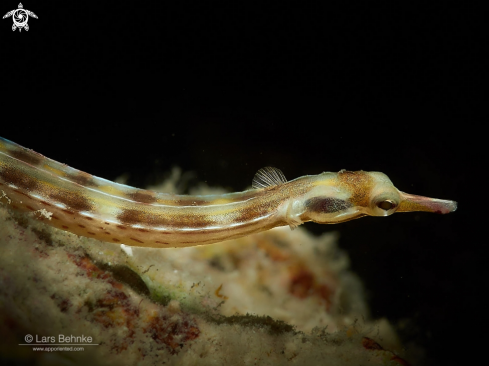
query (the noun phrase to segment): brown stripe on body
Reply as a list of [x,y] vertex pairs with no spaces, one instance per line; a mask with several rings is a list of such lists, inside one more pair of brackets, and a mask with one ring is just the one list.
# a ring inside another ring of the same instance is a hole
[[252,205],[248,207],[242,209],[238,211],[232,215],[233,219],[233,223],[243,223],[248,222],[256,218],[264,216],[276,210],[276,205],[272,205]]
[[156,202],[156,198],[154,192],[146,190],[139,190],[139,191],[132,193],[128,193],[126,196],[130,199],[137,202],[150,204]]
[[[202,210],[195,208],[170,209],[164,213],[160,213],[148,206],[140,208],[127,208],[117,215],[117,219],[124,225],[133,225],[138,224],[156,227],[167,227],[170,229],[190,228],[197,229],[212,226],[224,227],[216,230],[224,230],[226,225],[246,223],[256,218],[265,216],[276,210],[278,206],[284,199],[279,196],[269,196],[269,199],[252,202],[237,202],[235,206],[227,206],[230,208],[223,211],[222,208],[216,209],[220,212],[216,214],[210,204],[208,209]],[[205,232],[211,232],[206,229]]]
[[[47,196],[55,202],[59,202],[76,211],[92,211],[93,207],[92,203],[80,193],[64,189],[57,187],[55,189],[41,181],[26,174],[22,170],[11,167],[6,167],[0,170],[0,178],[7,183],[12,184],[23,190],[24,192],[15,190],[20,194],[27,196],[25,192],[29,193],[30,192],[36,192],[45,197]],[[39,201],[48,206],[51,204],[44,201]]]
[[8,151],[8,155],[21,161],[31,165],[36,166],[40,165],[44,158],[42,155],[35,152],[27,149],[23,150],[22,150],[13,149]]
[[338,173],[338,182],[340,187],[345,187],[351,194],[350,201],[353,205],[365,207],[369,206],[370,199],[369,195],[372,188],[374,184],[373,180],[369,174],[363,171],[342,171]]
[[74,174],[67,174],[66,177],[71,181],[85,187],[92,187],[90,188],[98,187],[98,184],[93,181],[93,176],[90,174],[80,171],[78,173]]
[[39,185],[39,181],[26,174],[21,170],[10,166],[6,166],[0,170],[0,178],[8,184],[12,184],[24,190],[28,191],[32,191],[37,189]]
[[156,214],[144,210],[136,209],[125,209],[116,217],[122,224],[129,225],[140,224],[155,227],[182,228],[202,228],[217,223],[214,221],[209,219],[209,215],[201,214],[178,215]]
[[79,211],[92,211],[93,207],[92,203],[85,197],[80,193],[73,191],[66,190],[60,189],[54,190],[56,191],[50,190],[48,196],[53,200],[64,204],[68,207],[74,210]]
[[[85,198],[82,194],[75,191],[71,191],[57,187],[54,189],[43,182],[27,174],[23,170],[8,166],[7,166],[0,170],[0,178],[8,184],[13,184],[23,191],[15,190],[17,193],[28,197],[27,193],[34,192],[38,193],[44,197],[48,196],[51,200],[65,204],[68,207],[77,211],[92,211],[92,205],[89,200]],[[48,206],[52,205],[43,200],[39,201]]]

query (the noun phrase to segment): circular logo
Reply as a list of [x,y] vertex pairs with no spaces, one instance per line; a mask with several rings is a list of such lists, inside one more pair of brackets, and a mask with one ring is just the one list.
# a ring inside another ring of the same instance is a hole
[[16,26],[20,28],[21,27],[25,26],[25,23],[26,25],[28,20],[28,16],[27,12],[23,9],[17,9],[13,14],[13,20]]
[[33,340],[33,336],[29,334],[28,333],[25,337],[25,341],[28,343],[31,343]]

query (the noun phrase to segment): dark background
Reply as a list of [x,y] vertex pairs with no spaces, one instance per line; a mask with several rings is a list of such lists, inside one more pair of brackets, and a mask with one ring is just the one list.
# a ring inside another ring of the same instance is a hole
[[[248,188],[257,169],[270,165],[281,168],[289,179],[325,171],[354,170],[380,171],[386,173],[401,191],[460,202],[458,212],[449,215],[419,214],[396,214],[385,219],[368,217],[334,226],[305,224],[314,233],[339,230],[341,247],[349,252],[352,268],[362,279],[367,289],[373,318],[386,317],[399,328],[405,344],[415,343],[427,350],[427,364],[452,364],[455,355],[466,351],[461,345],[478,301],[475,280],[481,278],[485,247],[470,225],[478,202],[474,195],[474,171],[470,168],[477,130],[479,114],[480,93],[476,78],[476,59],[479,46],[475,40],[474,10],[444,2],[326,2],[320,3],[247,1],[243,2],[157,2],[101,1],[97,2],[23,1],[24,8],[33,11],[40,19],[29,19],[30,31],[11,31],[12,18],[0,21],[1,98],[0,135],[63,163],[110,180],[126,172],[130,174],[129,184],[141,187],[154,182],[176,165],[195,174],[189,185],[202,181],[234,191]],[[17,7],[16,1],[2,1],[1,15]]]

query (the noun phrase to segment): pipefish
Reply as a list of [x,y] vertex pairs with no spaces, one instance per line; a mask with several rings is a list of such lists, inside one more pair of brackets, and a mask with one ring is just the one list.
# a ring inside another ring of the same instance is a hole
[[1,201],[18,210],[30,212],[43,212],[48,214],[35,216],[52,226],[79,235],[104,241],[132,246],[161,248],[194,246],[219,242],[286,225],[293,229],[304,222],[311,221],[322,224],[335,224],[366,216],[388,216],[396,212],[422,211],[445,214],[456,210],[457,202],[412,195],[399,191],[385,174],[378,172],[354,171],[327,172],[317,175],[310,175],[287,181],[280,169],[268,167],[259,170],[253,179],[252,189],[241,192],[216,195],[197,196],[160,193],[119,184],[89,174],[60,163],[5,139],[0,138],[0,191]]

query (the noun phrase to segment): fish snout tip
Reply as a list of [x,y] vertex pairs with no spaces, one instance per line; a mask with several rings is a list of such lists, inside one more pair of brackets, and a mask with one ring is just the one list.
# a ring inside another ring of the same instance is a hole
[[458,204],[456,201],[446,200],[436,200],[439,201],[437,205],[433,205],[434,210],[432,212],[439,214],[447,214],[453,212],[457,210]]
[[458,203],[456,201],[439,199],[409,194],[401,192],[402,196],[402,200],[399,207],[397,211],[402,212],[425,211],[440,214],[447,214],[456,211],[458,207]]

